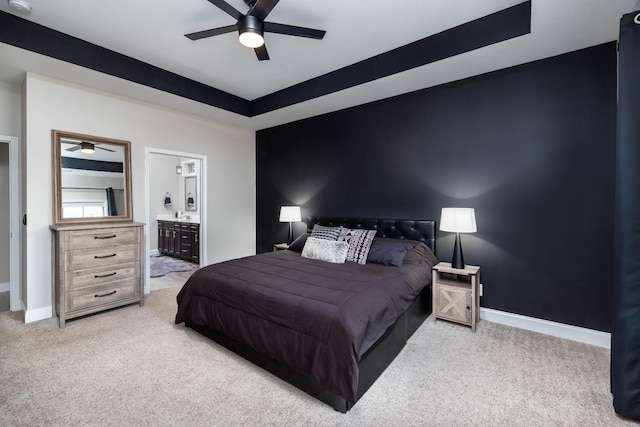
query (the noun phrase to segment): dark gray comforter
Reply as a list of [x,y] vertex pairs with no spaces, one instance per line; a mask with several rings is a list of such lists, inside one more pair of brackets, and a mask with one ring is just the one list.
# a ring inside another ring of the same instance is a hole
[[303,258],[297,252],[285,251],[266,253],[207,266],[194,273],[177,296],[178,308],[175,322],[204,326],[222,333],[311,377],[316,383],[351,402],[355,402],[358,383],[358,362],[361,356],[409,306],[413,300],[431,280],[431,268],[436,261],[432,253],[424,244],[416,242],[416,246],[409,251],[401,268],[370,263],[363,265],[353,263],[335,264]]

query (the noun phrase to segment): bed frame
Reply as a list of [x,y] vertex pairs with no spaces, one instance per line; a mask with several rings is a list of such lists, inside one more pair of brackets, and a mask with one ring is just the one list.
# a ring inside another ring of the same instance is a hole
[[[246,359],[268,371],[312,396],[328,404],[342,413],[346,413],[379,377],[401,351],[407,341],[432,312],[432,287],[429,283],[412,304],[384,334],[361,358],[359,365],[359,375],[356,401],[352,402],[346,400],[342,397],[319,386],[306,375],[298,373],[276,360],[255,351],[249,347],[215,331],[202,326],[187,323],[187,326],[210,338]],[[307,220],[307,228],[310,233],[315,224],[327,226],[343,226],[353,229],[377,229],[377,237],[417,240],[424,242],[435,254],[435,238],[436,222],[432,220],[406,220],[357,218],[325,217],[309,216]]]

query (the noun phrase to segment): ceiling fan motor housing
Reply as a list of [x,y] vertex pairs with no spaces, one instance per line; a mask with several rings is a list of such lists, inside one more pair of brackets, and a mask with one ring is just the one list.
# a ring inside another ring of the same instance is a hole
[[238,30],[240,34],[246,32],[250,32],[258,34],[263,36],[264,32],[264,23],[258,18],[252,15],[246,15],[241,18],[237,23]]

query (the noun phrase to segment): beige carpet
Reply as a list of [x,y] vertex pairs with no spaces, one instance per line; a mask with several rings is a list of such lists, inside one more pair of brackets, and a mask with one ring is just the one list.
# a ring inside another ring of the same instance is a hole
[[10,311],[10,294],[9,290],[4,292],[0,292],[0,312]]
[[610,426],[634,424],[617,417],[612,410],[609,383],[609,352],[604,349],[481,321],[475,334],[464,326],[428,319],[413,337],[400,355],[349,413],[341,414],[183,326],[173,324],[177,287],[152,292],[143,307],[131,306],[68,322],[66,329],[59,330],[55,319],[24,325],[19,313],[0,313],[0,426],[217,426],[242,425],[391,426],[406,425],[439,426]]
[[197,271],[197,267],[189,271],[177,272],[171,272],[159,277],[152,277],[149,279],[150,289],[151,292],[161,289],[178,286],[182,286],[195,271]]

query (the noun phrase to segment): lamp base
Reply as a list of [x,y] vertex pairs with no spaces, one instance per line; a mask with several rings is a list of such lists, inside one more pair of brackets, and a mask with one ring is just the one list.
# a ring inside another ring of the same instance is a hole
[[453,255],[451,264],[452,268],[459,269],[464,269],[465,267],[463,255],[460,238],[460,234],[456,232],[456,237],[454,247]]
[[289,246],[292,243],[293,239],[292,222],[289,222],[289,228],[288,240],[287,242]]

